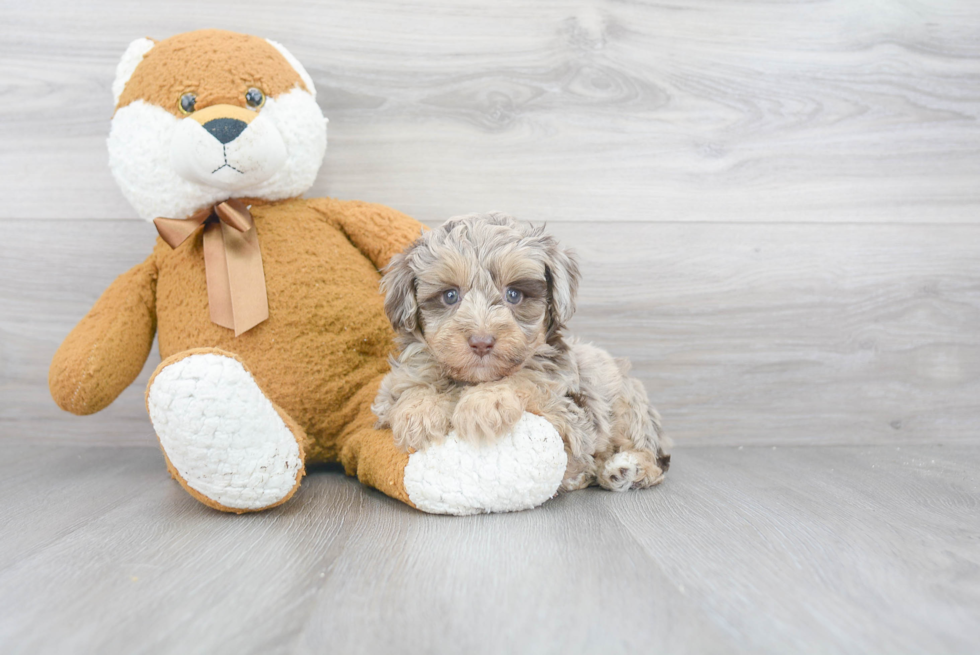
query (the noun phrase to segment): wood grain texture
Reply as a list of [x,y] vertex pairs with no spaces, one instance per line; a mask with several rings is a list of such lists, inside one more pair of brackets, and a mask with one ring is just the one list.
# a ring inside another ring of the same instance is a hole
[[623,495],[592,489],[557,498],[537,510],[515,514],[452,518],[424,515],[368,489],[333,468],[313,471],[292,503],[259,515],[222,515],[195,502],[168,477],[159,452],[148,448],[53,448],[0,444],[0,620],[0,642],[5,653],[392,653],[883,653],[969,653],[980,638],[980,589],[974,573],[980,563],[975,541],[976,512],[980,502],[980,451],[975,447],[678,448],[669,479],[662,487]]
[[[980,447],[980,3],[963,0],[835,0],[495,2],[257,2],[0,0],[0,245],[0,652],[7,653],[781,653],[973,653],[980,642],[980,550],[977,545]],[[146,257],[154,228],[136,220],[108,172],[106,148],[115,65],[129,41],[206,27],[255,33],[284,43],[312,73],[330,126],[327,160],[311,194],[388,203],[433,225],[454,214],[497,208],[540,222],[580,253],[584,278],[573,332],[633,361],[678,445],[665,485],[625,496],[590,490],[561,497],[532,512],[463,518],[424,516],[328,468],[312,471],[293,502],[261,515],[226,516],[204,508],[169,479],[143,406],[143,387],[159,359],[155,350],[140,378],[108,410],[84,419],[60,412],[47,395],[46,370],[57,345],[113,278]]]
[[[666,429],[679,441],[736,444],[977,443],[980,407],[980,226],[873,225],[635,224],[589,225],[554,222],[548,229],[579,254],[583,275],[578,312],[569,332],[630,360],[664,417]],[[155,442],[143,408],[143,386],[159,359],[154,352],[140,379],[107,411],[84,419],[61,413],[49,398],[46,382],[47,369],[55,348],[113,278],[144,258],[154,237],[152,226],[130,221],[49,221],[41,232],[34,221],[0,221],[0,242],[18,244],[0,263],[0,438],[95,443],[145,444]],[[38,419],[49,429],[37,434]]]
[[104,142],[112,109],[110,88],[117,60],[131,39],[215,26],[266,36],[284,43],[305,63],[321,92],[319,102],[331,121],[327,161],[312,194],[383,202],[430,222],[468,211],[498,209],[562,221],[977,222],[980,210],[980,4],[968,0],[880,2],[874,0],[634,2],[394,2],[371,0],[353,3],[157,0],[135,3],[102,0],[22,3],[6,0],[0,25],[0,79],[5,101],[0,108],[0,218],[133,218],[133,213],[109,176]]

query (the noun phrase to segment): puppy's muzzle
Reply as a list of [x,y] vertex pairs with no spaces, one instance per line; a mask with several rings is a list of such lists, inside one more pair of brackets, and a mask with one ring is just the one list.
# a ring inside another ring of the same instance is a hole
[[482,358],[488,355],[492,350],[496,341],[495,337],[492,335],[473,335],[468,338],[468,343],[473,352]]

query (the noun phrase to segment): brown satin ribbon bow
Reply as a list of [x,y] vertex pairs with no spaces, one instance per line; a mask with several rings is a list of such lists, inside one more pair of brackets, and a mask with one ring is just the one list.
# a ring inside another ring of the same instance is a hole
[[268,318],[268,301],[261,255],[253,219],[247,207],[240,200],[232,199],[200,210],[187,219],[155,218],[154,223],[162,239],[174,249],[204,225],[203,245],[210,316],[212,322],[235,331],[236,337]]

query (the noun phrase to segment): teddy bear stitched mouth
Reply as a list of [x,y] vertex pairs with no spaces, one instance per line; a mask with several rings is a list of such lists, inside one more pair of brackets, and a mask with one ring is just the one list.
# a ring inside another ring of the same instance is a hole
[[227,156],[227,145],[223,143],[222,145],[223,151],[224,163],[220,166],[212,171],[212,174],[214,174],[226,167],[240,174],[244,175],[244,172],[239,169],[232,166],[228,163]]

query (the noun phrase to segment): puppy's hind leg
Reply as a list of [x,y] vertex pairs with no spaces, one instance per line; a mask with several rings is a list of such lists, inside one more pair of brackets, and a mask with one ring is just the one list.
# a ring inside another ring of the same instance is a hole
[[612,491],[625,491],[631,489],[639,489],[653,486],[662,482],[664,475],[664,469],[659,466],[655,455],[648,451],[636,450],[624,450],[615,453],[599,465],[598,482],[602,487]]
[[627,377],[624,381],[624,393],[614,404],[614,417],[612,435],[607,447],[596,453],[597,480],[600,486],[615,491],[646,488],[661,483],[669,466],[671,456],[664,451],[669,445],[669,439],[662,434],[659,414],[649,404],[645,390],[639,380]]

